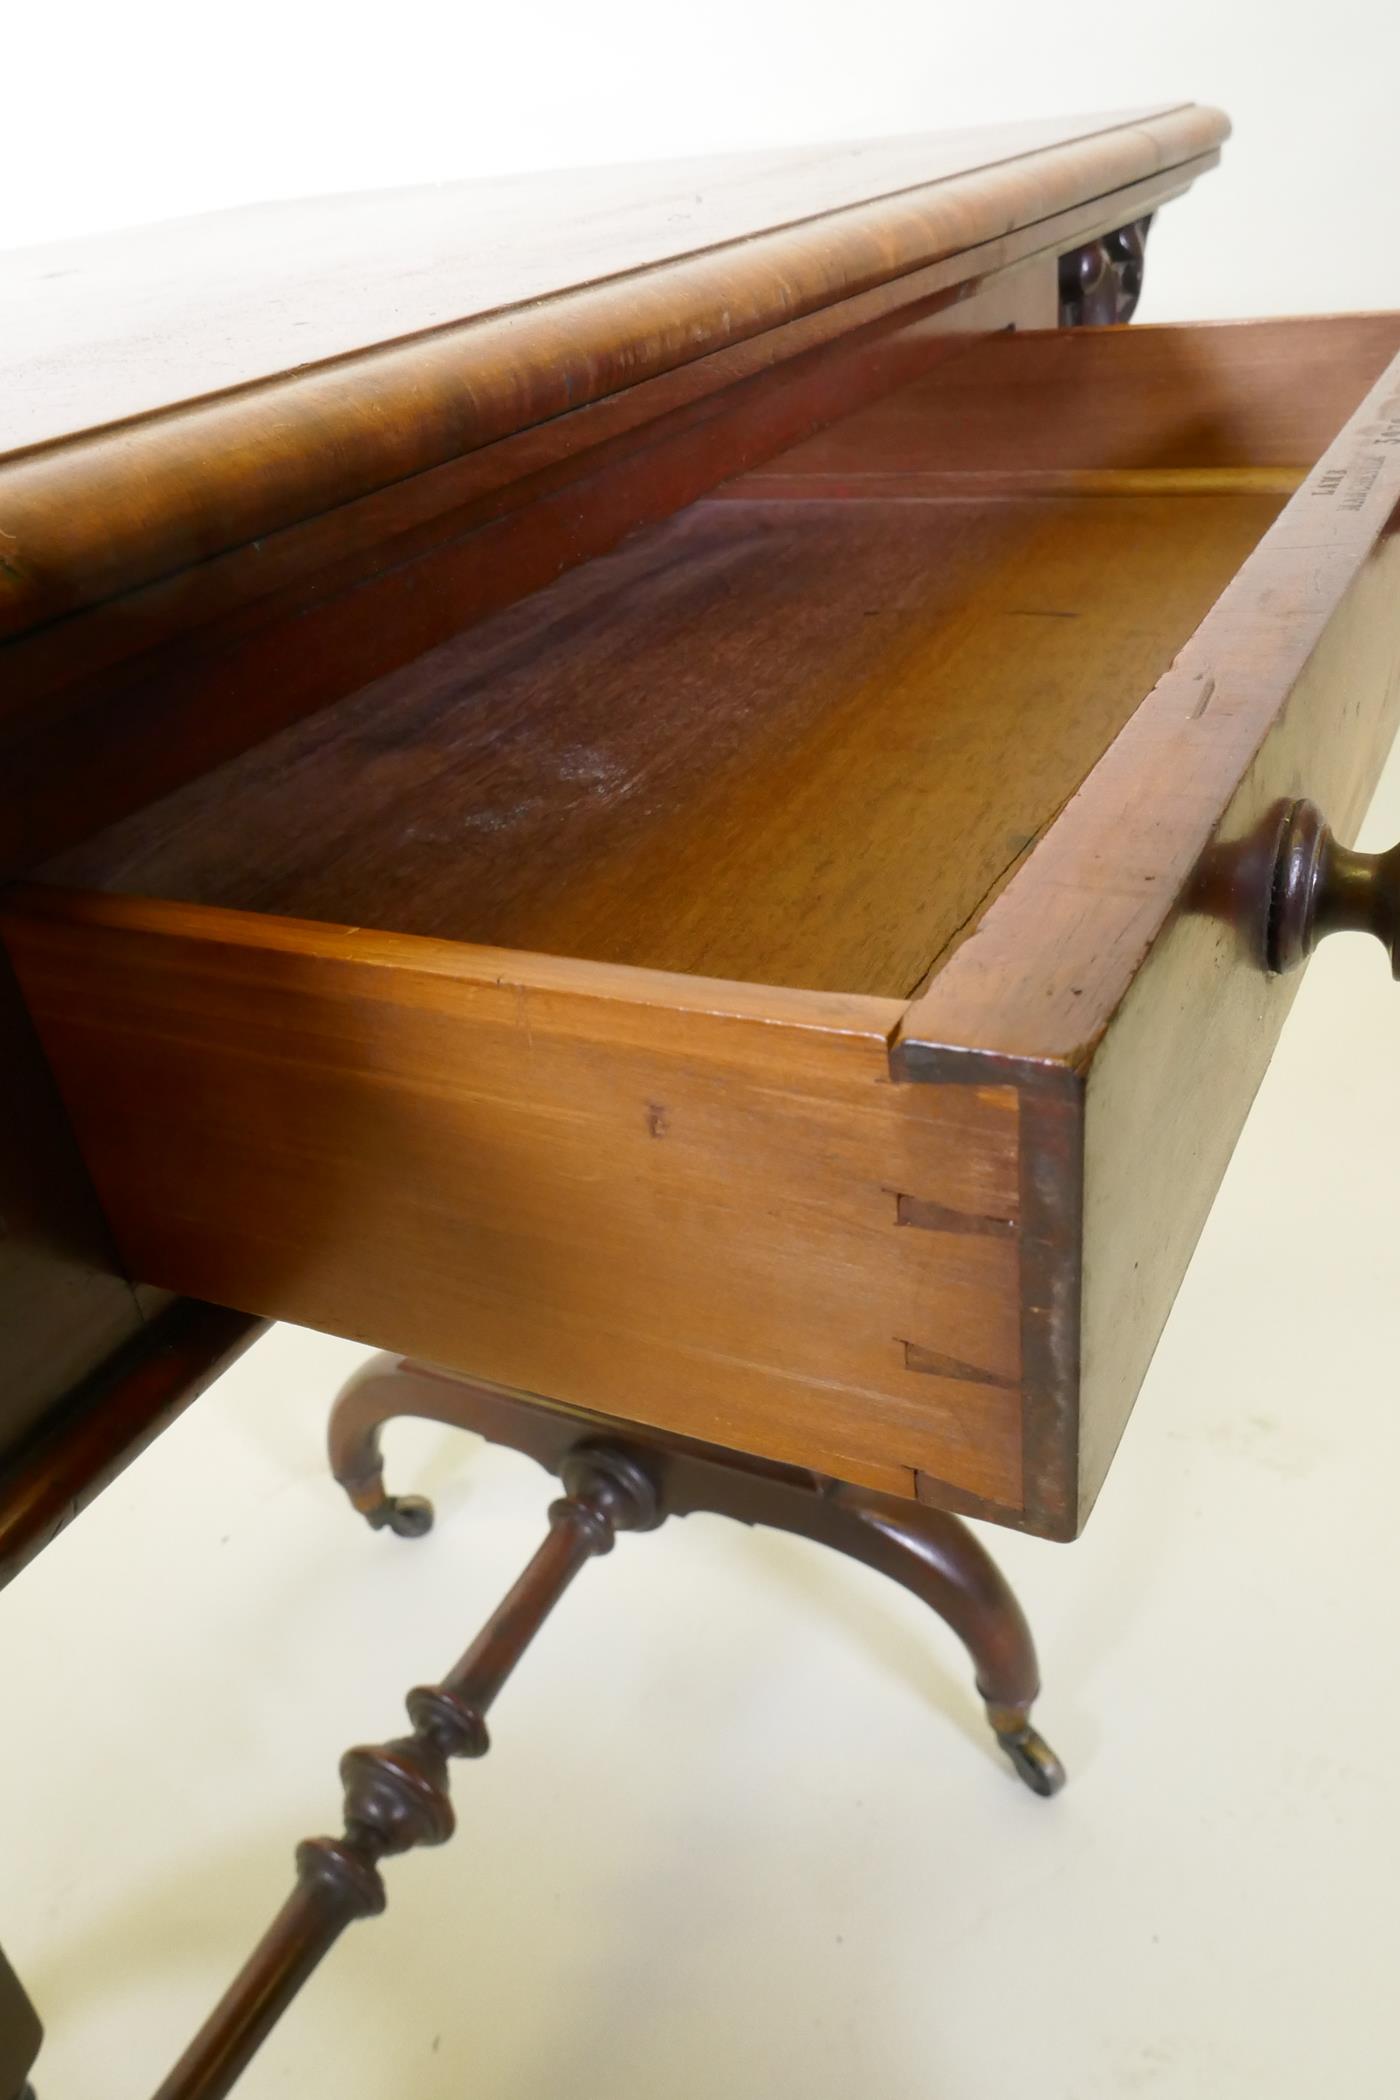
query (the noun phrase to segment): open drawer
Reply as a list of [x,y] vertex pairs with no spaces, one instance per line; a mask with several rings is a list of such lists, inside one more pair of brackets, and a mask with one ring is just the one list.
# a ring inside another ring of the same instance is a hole
[[1268,919],[1283,815],[1306,796],[1349,838],[1388,748],[1400,695],[1400,317],[1003,336],[981,344],[65,854],[5,905],[8,949],[124,1260],[142,1281],[370,1341],[517,1388],[1064,1538],[1086,1519],[1297,981],[1267,968]]

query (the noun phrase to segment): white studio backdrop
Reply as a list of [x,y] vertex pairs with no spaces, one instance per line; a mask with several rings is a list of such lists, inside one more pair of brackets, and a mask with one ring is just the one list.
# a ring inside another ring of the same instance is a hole
[[1226,107],[1237,126],[1222,168],[1169,210],[1154,240],[1141,318],[1166,319],[1400,306],[1400,242],[1393,209],[1400,193],[1400,0],[1174,0],[1170,7],[1077,0],[1058,6],[1023,0],[698,0],[613,0],[604,10],[546,0],[510,7],[414,0],[370,7],[348,0],[242,0],[237,10],[191,7],[188,0],[54,0],[9,12],[0,64],[1,248],[267,199],[543,168],[902,133],[1190,99]]

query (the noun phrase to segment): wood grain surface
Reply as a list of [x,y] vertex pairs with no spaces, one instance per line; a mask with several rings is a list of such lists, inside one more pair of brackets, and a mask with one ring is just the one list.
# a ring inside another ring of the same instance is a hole
[[140,1276],[176,1277],[191,1294],[414,1351],[448,1367],[909,1496],[992,1503],[1014,1512],[1021,1502],[1017,1287],[1017,1104],[1014,1088],[929,1090],[891,1085],[886,1052],[899,1004],[729,986],[226,912],[35,890],[6,910],[5,934],[124,1256]]
[[[1094,163],[1023,160],[920,190],[870,206],[870,221],[810,214],[784,229],[575,294],[311,365],[0,461],[0,631],[0,764],[14,785],[0,807],[0,872],[21,869],[517,598],[937,360],[955,337],[1054,322],[1056,255],[1161,206],[1214,161],[1214,147],[1185,161],[1121,127],[1087,144]],[[312,271],[289,327],[288,360],[320,294]],[[1189,112],[1170,134],[1180,144],[1220,123]],[[681,353],[667,334],[677,299],[692,315]],[[852,271],[825,297],[822,270],[845,254]],[[933,244],[919,201],[927,192],[942,232]],[[730,319],[714,338],[703,317]]]
[[1276,497],[1221,496],[702,504],[337,706],[325,710],[48,866],[54,881],[713,976],[890,997],[908,996],[998,879],[1054,816],[1229,581],[1277,511]]
[[996,474],[1032,489],[1043,474],[1113,489],[1112,472],[1132,475],[1135,486],[1151,486],[1148,476],[1177,476],[1182,488],[1245,483],[1282,471],[1285,488],[1308,473],[1400,349],[1400,314],[1379,313],[1239,322],[1068,328],[989,339],[973,357],[913,379],[725,486],[730,497],[826,495],[900,483],[922,488],[929,478],[945,492],[956,476]]
[[994,328],[1040,323],[1054,309],[1054,256],[1046,254],[978,281],[924,294],[902,279],[896,307],[878,293],[741,346],[413,479],[0,646],[0,755],[13,789],[0,803],[0,868],[13,872],[154,798],[535,589],[707,491],[718,480]]
[[[745,236],[691,249],[673,226],[666,235],[679,257],[636,267],[612,257],[595,279],[562,291],[558,186],[543,216],[553,253],[551,297],[495,298],[449,324],[304,365],[296,327],[284,334],[274,373],[192,399],[180,375],[158,388],[158,402],[90,433],[53,440],[57,408],[41,419],[41,437],[0,464],[6,539],[0,573],[0,635],[14,634],[463,456],[490,443],[1015,232],[1163,173],[1168,195],[1209,164],[1228,128],[1219,114],[1186,106],[1060,143],[956,174],[909,181],[833,212],[795,174],[779,202],[767,197]],[[300,294],[295,320],[316,307],[314,276]]]
[[5,345],[0,370],[0,456],[522,306],[907,193],[971,177],[1089,144],[1121,182],[1217,148],[1229,130],[1219,113],[1179,104],[884,139],[838,142],[634,165],[545,171],[257,205],[22,249],[0,256],[0,303]]

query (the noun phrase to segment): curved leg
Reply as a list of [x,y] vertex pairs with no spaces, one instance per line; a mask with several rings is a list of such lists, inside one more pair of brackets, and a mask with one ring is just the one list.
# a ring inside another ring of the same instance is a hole
[[[1030,1722],[1040,1680],[1033,1640],[1019,1602],[991,1556],[958,1517],[923,1505],[832,1482],[799,1468],[756,1460],[704,1444],[603,1417],[581,1418],[644,1459],[672,1516],[704,1511],[801,1535],[853,1557],[903,1585],[947,1622],[968,1651],[992,1729],[1022,1781],[1041,1796],[1057,1793],[1066,1778],[1061,1763]],[[394,1416],[413,1415],[466,1429],[522,1451],[555,1473],[580,1434],[580,1414],[388,1355],[375,1358],[345,1386],[332,1412],[329,1441],[332,1471],[367,1522],[417,1536],[432,1522],[431,1507],[419,1498],[388,1495],[383,1480],[379,1432]]]
[[[456,1419],[447,1411],[454,1385],[445,1380],[418,1376],[404,1360],[383,1354],[374,1357],[345,1383],[332,1408],[328,1430],[328,1450],[332,1474],[372,1529],[387,1528],[402,1537],[421,1537],[433,1526],[432,1503],[422,1496],[390,1494],[385,1490],[379,1434],[387,1421],[401,1415],[424,1414],[452,1425]],[[434,1400],[442,1411],[434,1413]]]
[[556,1474],[582,1432],[590,1427],[647,1451],[647,1462],[665,1464],[673,1443],[650,1447],[646,1431],[605,1418],[535,1400],[387,1353],[374,1357],[346,1382],[333,1405],[328,1427],[328,1453],[332,1475],[372,1528],[389,1528],[400,1536],[419,1537],[429,1530],[434,1519],[431,1503],[421,1496],[391,1494],[385,1489],[380,1443],[382,1430],[389,1421],[406,1416],[426,1419],[481,1435],[489,1441],[517,1449]]
[[989,1723],[1019,1776],[1034,1792],[1047,1797],[1058,1792],[1066,1780],[1062,1763],[1031,1724],[1030,1711],[1041,1687],[1033,1637],[1017,1598],[994,1560],[964,1523],[951,1514],[855,1489],[837,1488],[765,1514],[759,1521],[814,1539],[860,1561],[896,1581],[932,1608],[960,1638],[974,1665],[977,1688],[985,1704]]

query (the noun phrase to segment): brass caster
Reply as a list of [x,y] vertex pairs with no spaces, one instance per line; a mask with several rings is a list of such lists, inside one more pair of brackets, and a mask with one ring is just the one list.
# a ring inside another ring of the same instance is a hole
[[432,1527],[434,1520],[433,1505],[425,1497],[410,1495],[387,1495],[374,1507],[364,1512],[367,1521],[373,1529],[387,1528],[401,1538],[418,1538],[424,1536]]
[[1055,1796],[1064,1787],[1066,1776],[1065,1769],[1058,1757],[1035,1729],[1028,1725],[1011,1732],[997,1732],[997,1739],[1020,1779],[1037,1795],[1046,1798]]

